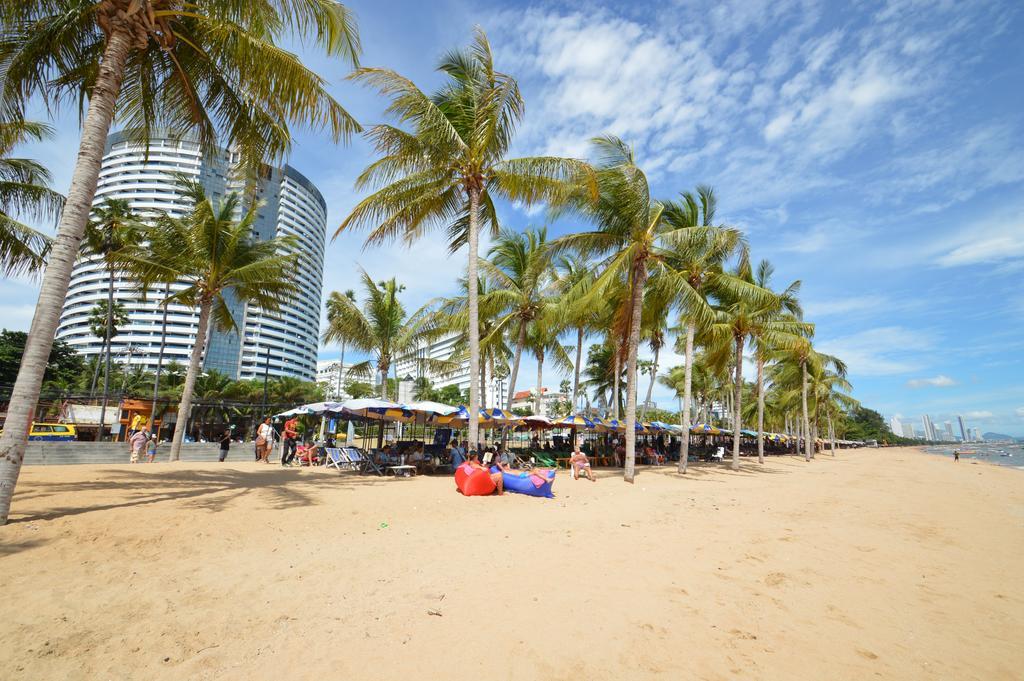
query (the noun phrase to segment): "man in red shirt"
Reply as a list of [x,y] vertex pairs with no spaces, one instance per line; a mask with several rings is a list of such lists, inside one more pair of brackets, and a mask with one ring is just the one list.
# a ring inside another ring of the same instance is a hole
[[281,462],[282,466],[286,466],[290,464],[295,457],[297,449],[298,421],[295,416],[284,423],[282,457]]

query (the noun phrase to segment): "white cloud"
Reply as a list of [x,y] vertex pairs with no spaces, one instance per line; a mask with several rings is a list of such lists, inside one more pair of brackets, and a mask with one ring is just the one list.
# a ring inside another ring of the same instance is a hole
[[1015,411],[1015,413],[1017,417],[1024,418],[1024,407],[1018,407]]
[[957,382],[949,377],[941,374],[934,377],[928,378],[911,379],[907,381],[907,386],[912,388],[933,387],[949,387],[957,385]]
[[889,303],[885,297],[873,294],[836,298],[818,301],[809,301],[803,305],[805,316],[810,319],[830,315],[846,315],[858,312],[876,312],[884,308]]
[[958,232],[948,241],[943,253],[939,256],[937,262],[944,267],[994,263],[1024,257],[1024,210],[1014,215],[996,216],[988,220],[977,223],[972,227]]
[[979,410],[975,411],[970,411],[964,414],[965,418],[973,420],[985,420],[992,419],[994,416],[993,412],[986,410]]
[[850,373],[854,375],[879,376],[907,373],[921,369],[923,352],[931,348],[933,343],[927,334],[897,326],[888,326],[869,329],[858,333],[819,342],[818,347],[819,351],[837,356],[847,363]]

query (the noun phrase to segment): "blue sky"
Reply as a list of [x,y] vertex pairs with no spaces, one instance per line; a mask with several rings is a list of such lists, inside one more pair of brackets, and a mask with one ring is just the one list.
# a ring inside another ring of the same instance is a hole
[[[487,29],[501,69],[518,76],[528,108],[515,153],[584,156],[588,138],[608,131],[633,142],[658,196],[670,197],[699,183],[713,184],[720,198],[718,218],[746,230],[754,257],[773,261],[778,285],[801,278],[807,317],[817,324],[817,344],[849,361],[855,396],[880,412],[916,421],[927,411],[939,423],[960,412],[971,426],[1024,436],[1024,286],[1024,57],[1022,8],[1015,2],[739,0],[727,2],[643,2],[592,4],[582,14],[575,3],[444,2],[353,2],[365,46],[364,64],[393,67],[428,89],[440,81],[433,68],[442,51],[468,43],[474,23]],[[396,276],[407,285],[410,307],[453,291],[465,254],[450,260],[440,239],[421,242],[412,251],[397,247],[363,251],[360,235],[343,235],[328,247],[325,278],[328,289],[357,288],[357,262],[376,278]],[[332,231],[358,198],[351,183],[371,157],[364,141],[337,148],[315,133],[301,133],[290,162],[318,185],[328,200]],[[327,78],[340,101],[365,124],[379,120],[384,105],[373,94],[345,81],[346,67],[311,55],[307,62]],[[78,116],[64,111],[55,140],[25,150],[51,166],[59,189],[66,189],[78,139]],[[0,282],[0,317],[8,328],[27,328],[36,294],[30,282]],[[543,225],[544,216],[507,207],[502,218],[510,226]],[[659,387],[654,398],[668,406],[672,397]],[[536,368],[528,361],[520,374],[532,378]],[[337,357],[336,348],[323,348],[322,357]],[[556,235],[575,226],[557,223]]]

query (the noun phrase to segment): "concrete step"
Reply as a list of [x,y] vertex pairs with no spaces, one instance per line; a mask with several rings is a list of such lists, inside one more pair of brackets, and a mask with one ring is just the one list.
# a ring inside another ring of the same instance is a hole
[[[26,451],[25,465],[115,464],[128,463],[130,459],[130,451],[127,443],[67,442],[29,442]],[[212,462],[219,460],[219,443],[184,443],[181,449],[181,461]],[[229,460],[245,460],[253,458],[253,443],[233,444]],[[169,455],[170,443],[161,443],[157,453],[157,461],[166,461]]]

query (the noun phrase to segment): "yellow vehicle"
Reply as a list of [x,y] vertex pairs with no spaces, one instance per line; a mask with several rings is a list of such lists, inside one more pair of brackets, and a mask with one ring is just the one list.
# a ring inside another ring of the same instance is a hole
[[[29,441],[73,441],[77,439],[77,432],[75,424],[51,423],[33,423],[28,437]],[[0,428],[0,435],[4,431]]]

